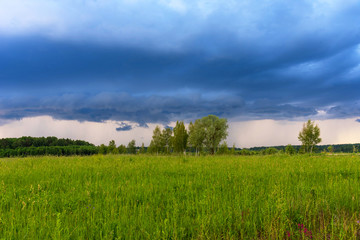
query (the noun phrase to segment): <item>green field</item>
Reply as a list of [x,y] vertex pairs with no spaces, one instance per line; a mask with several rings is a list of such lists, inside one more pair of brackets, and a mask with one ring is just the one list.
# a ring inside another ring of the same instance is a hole
[[355,155],[333,156],[318,155],[314,156],[297,155],[253,156],[246,157],[232,156],[197,157],[108,155],[108,156],[74,157],[44,157],[0,160],[0,238],[7,239],[256,239],[290,239],[320,239],[359,239],[360,235],[360,157]]

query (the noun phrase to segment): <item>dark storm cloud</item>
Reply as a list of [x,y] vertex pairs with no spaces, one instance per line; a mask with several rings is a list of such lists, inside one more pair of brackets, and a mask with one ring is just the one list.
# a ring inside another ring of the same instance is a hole
[[[138,121],[137,119],[138,124],[136,124],[136,125],[123,122],[118,123],[119,127],[115,129],[117,130],[115,131],[129,131],[133,129],[138,127],[145,128],[149,128],[149,127],[145,122],[141,121]],[[123,118],[119,118],[120,119],[123,119],[127,117],[121,117]],[[115,117],[115,118],[113,119],[118,120],[118,118]],[[92,121],[91,119],[88,121]]]
[[[3,97],[0,101],[0,119],[20,119],[26,117],[31,117],[45,115],[49,115],[57,119],[101,122],[106,120],[138,122],[137,127],[148,127],[147,123],[161,123],[166,124],[179,118],[184,119],[191,119],[194,117],[200,117],[209,114],[216,114],[224,116],[233,116],[242,111],[244,104],[241,98],[234,97],[230,99],[226,99],[219,97],[212,99],[206,99],[198,95],[192,96],[134,96],[124,93],[120,94],[116,93],[102,93],[94,95],[81,95],[77,94],[37,98],[27,98],[22,101],[18,98],[11,99]],[[127,130],[129,126],[121,122],[118,130]]]
[[360,116],[360,106],[359,102],[355,103],[349,102],[350,103],[339,105],[338,105],[329,109],[328,112],[329,115],[332,116],[339,118],[355,117]]
[[122,122],[118,125],[120,125],[117,129],[116,127],[116,131],[129,131],[133,129],[133,126],[129,124]]
[[[103,19],[97,12],[88,25],[94,32],[70,22],[62,23],[68,27],[58,33],[54,24],[54,37],[50,37],[39,27],[31,34],[24,30],[19,34],[0,35],[0,118],[5,120],[44,115],[49,115],[55,118],[99,122],[108,120],[137,122],[139,127],[147,127],[146,123],[168,123],[173,120],[192,119],[209,114],[214,114],[224,117],[244,119],[289,119],[314,116],[321,110],[326,112],[326,118],[343,118],[360,116],[359,98],[360,80],[360,25],[360,6],[355,2],[344,3],[335,1],[331,4],[315,1],[305,1],[290,4],[286,1],[275,1],[271,4],[256,4],[249,1],[240,1],[236,3],[225,3],[214,1],[214,5],[194,7],[187,0],[178,5],[168,5],[158,2],[147,5],[150,10],[154,4],[161,7],[157,14],[163,18],[152,18],[154,12],[142,9],[144,19],[135,17],[126,25],[130,18],[126,10],[121,17],[106,7],[116,5],[112,2],[103,7],[100,2],[92,3],[108,9],[110,22],[102,23]],[[106,34],[94,26],[109,26],[105,29],[118,29]],[[133,125],[120,125],[117,131],[132,130]],[[87,15],[89,6],[85,4],[83,14]],[[131,6],[124,3],[119,3],[125,10]],[[134,3],[131,8],[141,8]],[[0,34],[3,27],[0,23]]]

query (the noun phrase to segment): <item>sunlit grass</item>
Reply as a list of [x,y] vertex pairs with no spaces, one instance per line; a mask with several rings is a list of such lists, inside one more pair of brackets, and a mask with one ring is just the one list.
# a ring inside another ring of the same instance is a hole
[[304,228],[315,239],[357,239],[360,234],[360,157],[352,155],[340,156],[288,156],[284,155],[240,157],[232,156],[199,157],[131,156],[110,155],[106,156],[76,157],[47,157],[0,160],[0,238],[9,239],[200,239],[287,239],[288,234],[294,239],[310,239],[310,235],[304,232]]

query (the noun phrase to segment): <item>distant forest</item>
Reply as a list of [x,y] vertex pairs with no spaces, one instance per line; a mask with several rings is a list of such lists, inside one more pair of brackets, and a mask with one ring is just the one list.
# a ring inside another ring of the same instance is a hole
[[[355,143],[357,144],[345,144],[325,145],[317,145],[315,148],[315,152],[318,153],[325,152],[329,152],[329,147],[332,147],[332,152],[335,153],[356,153],[358,152],[360,148],[360,143]],[[249,148],[250,151],[254,151],[259,152],[264,151],[269,148],[274,148],[278,150],[279,151],[285,151],[286,146],[273,146],[271,147],[257,147]],[[301,150],[302,146],[300,145],[293,145],[292,147],[294,148],[296,152],[300,152],[301,154]]]
[[[75,140],[53,137],[23,137],[19,138],[6,138],[0,139],[0,157],[16,157],[35,156],[48,155],[59,156],[82,155],[107,154],[155,154],[151,149],[143,145],[140,147],[136,146],[134,140],[130,141],[127,147],[123,145],[116,147],[114,140],[110,141],[109,146],[103,145],[98,146],[82,140]],[[217,150],[217,154],[253,155],[266,155],[282,153],[287,153],[286,148],[291,145],[285,146],[262,147],[244,148],[228,148],[225,144],[221,144]],[[318,153],[324,152],[341,153],[357,153],[360,148],[360,144],[339,144],[335,145],[324,145],[316,146],[315,152]],[[302,153],[301,146],[290,146],[294,149],[293,153]],[[185,150],[189,154],[195,154],[196,149],[189,147]],[[209,154],[206,152],[202,152],[202,154]],[[169,153],[160,153],[163,154],[171,154]]]
[[61,156],[80,155],[92,155],[98,153],[98,147],[88,142],[81,140],[76,140],[66,139],[54,137],[23,137],[19,138],[6,138],[0,139],[0,157],[30,156],[49,155]]

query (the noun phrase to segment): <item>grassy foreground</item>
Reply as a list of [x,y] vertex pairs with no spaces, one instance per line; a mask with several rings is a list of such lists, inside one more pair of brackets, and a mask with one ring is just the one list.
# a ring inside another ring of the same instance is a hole
[[360,157],[352,155],[342,156],[261,156],[239,157],[232,156],[198,157],[113,156],[72,157],[47,157],[0,160],[0,238],[7,239],[221,239],[360,239]]

